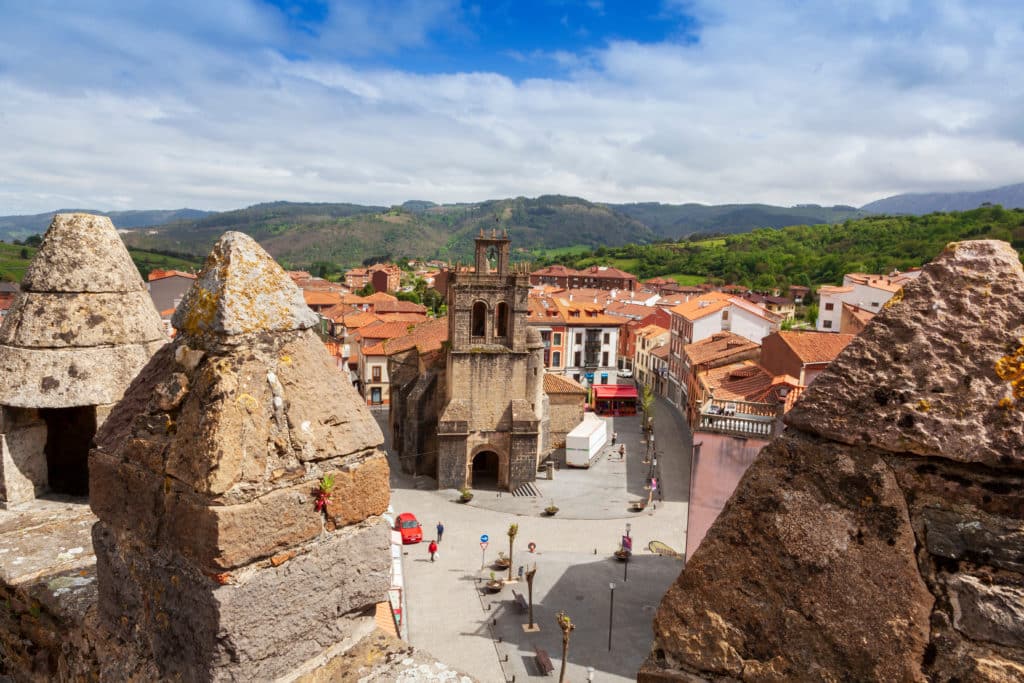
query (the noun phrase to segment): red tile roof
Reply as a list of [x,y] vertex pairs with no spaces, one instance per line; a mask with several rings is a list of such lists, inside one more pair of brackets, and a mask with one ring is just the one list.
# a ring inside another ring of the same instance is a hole
[[390,355],[416,347],[421,354],[439,350],[448,338],[448,322],[446,317],[428,320],[409,329],[405,335],[386,340],[377,344],[373,348],[380,347],[379,352],[371,354],[369,348],[363,352],[370,355]]
[[683,354],[689,359],[691,366],[695,366],[728,358],[737,354],[744,353],[758,349],[760,345],[741,336],[727,331],[723,331],[714,334],[707,338],[683,347]]
[[410,329],[414,326],[406,322],[388,322],[377,320],[379,321],[363,326],[358,330],[357,335],[361,340],[370,340],[391,339],[409,334]]
[[742,362],[723,366],[699,373],[700,381],[711,393],[714,398],[728,400],[754,401],[765,394],[772,386],[773,376],[752,360]]
[[304,299],[308,306],[334,306],[341,303],[341,295],[335,292],[324,292],[318,291],[302,290]]
[[779,337],[794,353],[804,364],[823,363],[831,362],[854,339],[854,335],[812,331],[778,331]]
[[195,280],[198,277],[194,274],[176,270],[171,270],[153,269],[148,276],[148,282],[175,276],[182,277]]
[[677,305],[670,309],[672,313],[679,315],[685,319],[692,322],[725,309],[730,305],[732,296],[719,292],[711,292]]
[[544,391],[548,394],[573,394],[586,395],[586,389],[570,378],[553,373],[545,373],[544,378]]

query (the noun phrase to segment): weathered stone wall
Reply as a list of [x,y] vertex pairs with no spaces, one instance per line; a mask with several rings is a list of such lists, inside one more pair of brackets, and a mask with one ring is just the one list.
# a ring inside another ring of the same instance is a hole
[[482,351],[478,353],[452,353],[449,358],[449,387],[454,386],[451,392],[468,403],[471,412],[468,418],[469,429],[473,431],[490,431],[498,429],[509,429],[511,425],[510,401],[514,398],[525,397],[527,366],[529,355],[525,353],[514,354],[500,351]]
[[[216,246],[174,319],[180,335],[151,359],[99,431],[90,464],[91,505],[99,520],[93,534],[99,584],[99,615],[103,627],[149,654],[164,678],[188,680],[268,680],[282,675],[361,628],[363,613],[385,598],[389,582],[388,528],[381,516],[389,501],[388,466],[378,447],[383,438],[372,416],[311,329],[316,320],[292,281],[248,236],[229,232]],[[327,480],[332,482],[322,510],[317,498]]]
[[964,242],[952,244],[892,301],[800,399],[787,418],[790,429],[763,449],[662,604],[654,622],[655,645],[637,680],[860,680],[1003,681],[1024,679],[1024,452],[1024,274],[1017,254],[1003,242]]
[[47,436],[47,425],[39,418],[37,410],[6,407],[0,407],[0,506],[4,507],[21,504],[30,501],[48,489],[48,471],[44,452]]
[[549,428],[550,432],[550,448],[564,448],[567,434],[582,421],[585,410],[585,400],[583,396],[571,394],[549,394],[550,418]]

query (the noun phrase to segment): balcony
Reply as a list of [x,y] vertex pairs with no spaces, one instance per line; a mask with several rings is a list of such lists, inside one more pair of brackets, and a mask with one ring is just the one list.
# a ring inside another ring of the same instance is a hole
[[772,403],[758,403],[742,401],[732,401],[717,399],[709,399],[701,407],[698,423],[695,430],[752,438],[770,439],[775,436],[780,405]]

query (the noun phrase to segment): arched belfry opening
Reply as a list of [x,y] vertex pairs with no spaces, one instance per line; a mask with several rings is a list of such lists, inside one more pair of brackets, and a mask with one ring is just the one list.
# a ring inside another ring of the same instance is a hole
[[509,318],[509,308],[507,302],[501,302],[496,306],[495,315],[495,336],[503,339],[508,336]]
[[474,337],[484,337],[486,332],[486,325],[487,305],[483,302],[479,301],[474,303],[472,310],[471,327],[471,335]]

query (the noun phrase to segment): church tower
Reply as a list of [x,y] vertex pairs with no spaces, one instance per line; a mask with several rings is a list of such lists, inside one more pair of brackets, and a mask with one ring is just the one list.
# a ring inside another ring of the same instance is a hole
[[438,485],[442,488],[478,487],[511,490],[535,479],[541,445],[545,440],[540,432],[547,423],[546,406],[542,388],[543,346],[538,333],[527,326],[529,277],[525,269],[511,267],[508,233],[492,231],[489,237],[482,231],[475,241],[474,270],[456,272],[448,290],[449,347],[447,362],[447,401],[438,424]]

